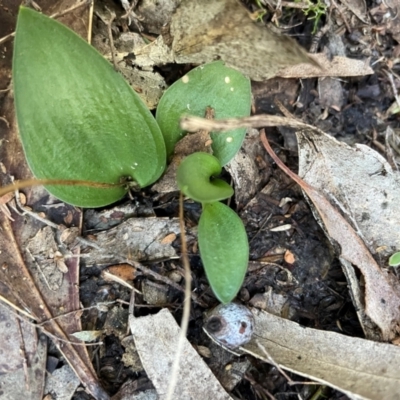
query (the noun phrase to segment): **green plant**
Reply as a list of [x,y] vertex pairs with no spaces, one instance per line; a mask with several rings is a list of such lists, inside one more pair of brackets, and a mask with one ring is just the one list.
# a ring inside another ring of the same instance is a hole
[[400,266],[400,252],[395,252],[389,259],[389,266],[396,267]]
[[[317,32],[318,24],[322,16],[326,14],[327,5],[323,3],[323,0],[316,0],[316,2],[315,2],[311,0],[306,0],[308,7],[309,8],[303,9],[303,13],[307,16],[309,20],[314,20],[312,34],[315,34]],[[294,2],[298,2],[300,1],[296,1]]]
[[[214,108],[217,118],[249,116],[251,96],[249,79],[218,62],[196,68],[169,88],[161,99],[155,119],[134,91],[103,57],[73,32],[61,24],[28,8],[21,7],[18,19],[14,49],[13,72],[16,115],[26,159],[35,176],[42,179],[91,181],[94,185],[86,186],[46,185],[48,191],[65,202],[84,207],[97,207],[110,204],[123,197],[130,187],[144,187],[156,181],[165,169],[167,154],[171,155],[177,141],[184,135],[179,126],[179,120],[183,112],[203,116],[207,106]],[[247,237],[241,220],[231,209],[218,201],[231,197],[234,191],[227,183],[217,178],[223,166],[231,160],[241,146],[245,133],[245,128],[224,133],[211,133],[214,156],[203,153],[195,153],[183,160],[177,172],[178,185],[184,194],[202,203],[203,210],[199,223],[199,245],[201,257],[212,289],[220,301],[226,303],[235,297],[243,281],[248,261],[248,248]]]

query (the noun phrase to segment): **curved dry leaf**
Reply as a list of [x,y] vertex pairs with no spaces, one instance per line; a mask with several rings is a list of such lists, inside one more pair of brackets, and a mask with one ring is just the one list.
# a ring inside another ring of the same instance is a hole
[[332,387],[344,393],[352,399],[389,400],[397,400],[400,396],[400,379],[398,373],[400,366],[400,348],[394,345],[345,336],[334,332],[324,331],[303,327],[296,323],[256,309],[252,309],[255,320],[255,331],[251,342],[240,349],[271,364],[269,357],[283,368],[310,379]]

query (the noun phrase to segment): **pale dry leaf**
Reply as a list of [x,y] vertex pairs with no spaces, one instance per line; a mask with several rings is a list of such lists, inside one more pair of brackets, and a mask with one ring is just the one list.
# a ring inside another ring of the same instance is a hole
[[201,0],[182,0],[171,18],[170,32],[159,37],[156,41],[135,53],[136,57],[135,64],[142,66],[150,66],[156,64],[164,64],[168,62],[201,64],[220,59],[228,66],[238,70],[253,80],[265,80],[271,78],[279,70],[287,66],[302,63],[310,63],[317,66],[316,62],[290,37],[278,34],[252,20],[247,10],[236,0],[215,0],[211,2],[205,2]]
[[292,39],[286,36],[276,34],[267,28],[259,25],[251,19],[247,10],[236,0],[216,0],[206,3],[201,0],[183,0],[171,19],[170,32],[172,39],[172,48],[177,63],[195,63],[199,64],[221,59],[229,66],[238,70],[253,80],[259,81],[271,78],[280,69],[286,66],[302,63],[310,63],[317,67],[316,62]]
[[395,400],[400,398],[400,379],[397,372],[400,367],[400,348],[392,344],[380,343],[358,338],[351,337],[332,332],[306,328],[296,323],[256,309],[252,309],[255,320],[255,330],[252,340],[242,348],[246,352],[267,362],[269,361],[264,349],[273,360],[283,368],[309,379],[334,388],[344,393],[352,399],[387,400]]
[[[163,308],[158,314],[140,318],[130,317],[130,327],[135,341],[135,345],[145,370],[156,389],[160,399],[165,399],[169,382],[171,370],[177,347],[180,328],[167,308]],[[225,391],[203,360],[189,342],[185,339],[178,377],[178,383],[173,396],[174,400],[202,400],[206,399],[221,400],[230,400],[231,398]]]
[[359,76],[370,75],[375,73],[369,65],[369,59],[365,60],[358,60],[336,55],[331,61],[325,54],[321,53],[320,54],[310,55],[321,67],[319,68],[310,64],[300,64],[282,69],[277,72],[275,76],[286,78],[303,78],[301,79],[317,77],[334,77]]
[[123,222],[116,227],[93,235],[95,239],[96,248],[86,248],[85,261],[87,266],[95,264],[100,265],[116,263],[113,254],[119,254],[121,257],[132,258],[137,261],[167,259],[172,257],[176,257],[176,252],[169,242],[164,244],[161,242],[168,234],[179,234],[179,218],[132,218]]

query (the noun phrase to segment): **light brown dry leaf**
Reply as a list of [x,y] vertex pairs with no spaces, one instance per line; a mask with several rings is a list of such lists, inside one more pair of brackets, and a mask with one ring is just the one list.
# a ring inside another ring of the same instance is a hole
[[206,3],[202,0],[183,0],[172,17],[170,28],[170,33],[173,39],[171,46],[177,63],[201,63],[210,62],[218,58],[224,61],[227,65],[240,71],[254,80],[265,80],[274,76],[277,71],[285,66],[303,63],[317,65],[299,45],[289,37],[279,35],[262,26],[255,23],[250,17],[246,9],[236,0],[216,0]]
[[240,71],[247,76],[254,80],[265,80],[271,78],[280,69],[286,66],[302,63],[317,64],[294,40],[286,36],[276,34],[264,26],[259,25],[251,19],[246,9],[236,0],[215,0],[211,2],[205,2],[201,0],[182,0],[172,17],[170,25],[170,32],[137,53],[135,63],[142,66],[169,62],[202,64],[219,59],[223,60],[227,65]]
[[311,64],[300,64],[282,69],[277,72],[275,76],[286,78],[301,78],[326,77],[335,77],[358,76],[370,75],[375,73],[369,65],[369,59],[365,60],[358,60],[336,55],[331,61],[324,53],[319,53],[321,54],[310,55],[321,67],[317,67]]
[[[177,347],[180,328],[167,308],[163,308],[159,313],[140,318],[130,317],[130,327],[134,338],[135,344],[144,368],[156,389],[161,399],[165,398],[169,382],[171,370]],[[203,360],[189,342],[185,340],[178,377],[177,384],[173,397],[174,400],[202,400],[206,399],[221,400],[231,400],[231,398],[225,391]]]
[[367,12],[367,8],[365,0],[340,0],[343,5],[344,5],[352,12],[363,22],[367,24],[370,24],[369,16]]
[[379,343],[363,339],[345,336],[338,333],[307,328],[293,322],[256,309],[252,309],[255,320],[255,330],[252,340],[241,349],[247,353],[270,363],[264,349],[273,360],[283,368],[307,378],[335,388],[344,393],[352,399],[387,400],[397,400],[400,396],[400,379],[398,373],[400,366],[400,348],[394,345],[383,343]]

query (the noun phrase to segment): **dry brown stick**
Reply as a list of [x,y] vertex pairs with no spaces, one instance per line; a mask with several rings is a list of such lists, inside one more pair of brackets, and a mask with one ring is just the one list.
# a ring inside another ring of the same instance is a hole
[[110,19],[107,23],[107,29],[108,33],[109,41],[114,69],[117,71],[119,71],[118,65],[115,56],[115,50],[113,37],[112,32],[112,23],[115,19],[116,18],[116,14],[113,12],[109,10],[108,10],[110,13]]
[[182,129],[191,132],[195,132],[201,129],[205,129],[211,131],[225,131],[243,127],[254,128],[284,126],[296,128],[300,128],[313,129],[314,131],[318,130],[314,127],[292,118],[270,115],[258,115],[244,118],[238,118],[214,120],[206,120],[208,119],[192,116],[185,116],[181,118],[180,123]]
[[179,335],[177,348],[174,361],[171,372],[166,399],[168,400],[172,400],[178,377],[179,367],[181,357],[187,332],[189,322],[190,312],[191,284],[191,276],[190,265],[187,253],[187,245],[185,231],[183,198],[183,194],[181,191],[179,202],[179,215],[181,239],[181,248],[182,258],[185,274],[185,292],[184,305],[180,331]]

